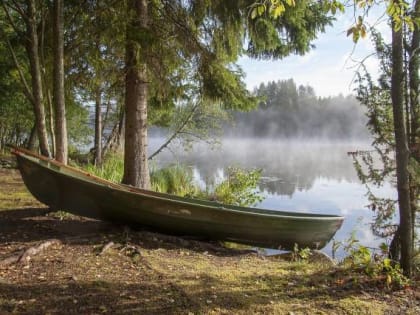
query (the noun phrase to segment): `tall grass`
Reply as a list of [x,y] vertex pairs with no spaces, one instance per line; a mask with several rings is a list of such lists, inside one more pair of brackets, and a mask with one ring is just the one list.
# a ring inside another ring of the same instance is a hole
[[[192,169],[187,166],[179,164],[175,164],[159,169],[153,166],[150,175],[152,190],[159,192],[167,193],[187,197],[211,200],[233,205],[248,206],[255,205],[263,199],[262,195],[257,189],[257,185],[261,174],[261,170],[245,170],[235,167],[229,167],[227,171],[227,178],[223,181],[211,189],[207,189],[203,190],[195,183]],[[85,170],[97,176],[119,184],[122,180],[124,168],[123,157],[120,153],[106,156],[101,166],[98,167],[90,163],[84,166]]]
[[86,171],[100,177],[116,183],[120,183],[122,181],[124,169],[124,160],[122,154],[110,154],[105,157],[103,162],[100,166],[96,166],[90,162],[84,167]]
[[192,197],[197,194],[199,189],[194,182],[193,174],[192,169],[186,166],[178,164],[174,164],[164,168],[160,169],[152,170],[150,175],[151,177],[151,183],[152,189],[156,191],[161,192],[183,196],[188,196]]

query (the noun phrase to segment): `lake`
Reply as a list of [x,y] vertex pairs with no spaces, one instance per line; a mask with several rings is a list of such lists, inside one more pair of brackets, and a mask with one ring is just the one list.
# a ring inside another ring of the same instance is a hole
[[[367,208],[368,203],[365,186],[360,182],[354,169],[352,159],[346,152],[358,150],[369,149],[369,144],[365,142],[342,142],[287,140],[235,139],[224,139],[218,149],[211,149],[205,145],[197,145],[191,150],[186,152],[179,144],[175,143],[171,146],[170,150],[166,150],[157,156],[156,163],[160,166],[176,163],[185,164],[193,168],[194,177],[198,184],[205,188],[206,183],[219,180],[224,177],[225,170],[229,166],[238,166],[248,169],[257,168],[262,169],[262,176],[259,188],[265,198],[257,207],[281,210],[305,212],[335,214],[344,216],[345,220],[342,227],[335,236],[335,241],[346,241],[353,232],[362,245],[375,248],[384,240],[374,236],[370,228],[370,224],[373,220],[373,212]],[[378,195],[396,199],[396,190],[390,184],[375,191]],[[151,138],[149,151],[153,152],[165,139],[159,138]],[[332,241],[322,250],[331,255],[332,251]],[[343,257],[346,253],[341,249],[336,253],[337,257]]]

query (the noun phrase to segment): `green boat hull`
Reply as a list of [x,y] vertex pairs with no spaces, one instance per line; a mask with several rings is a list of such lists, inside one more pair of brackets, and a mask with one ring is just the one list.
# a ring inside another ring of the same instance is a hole
[[15,148],[11,151],[16,155],[19,168],[25,184],[31,193],[41,202],[54,209],[65,210],[72,213],[92,218],[133,225],[139,225],[170,234],[196,236],[210,239],[231,241],[266,248],[293,249],[296,243],[300,248],[320,249],[325,246],[341,226],[344,218],[339,216],[297,213],[263,209],[231,206],[213,202],[179,197],[112,183],[23,149]]

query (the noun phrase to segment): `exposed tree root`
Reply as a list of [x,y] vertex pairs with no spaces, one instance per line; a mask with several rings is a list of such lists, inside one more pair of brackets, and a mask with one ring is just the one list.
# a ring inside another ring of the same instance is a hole
[[17,263],[24,263],[29,260],[31,256],[34,256],[38,254],[46,249],[52,245],[59,244],[61,244],[61,241],[57,239],[49,239],[36,246],[33,246],[23,251],[21,251],[0,261],[0,266],[6,266]]
[[115,246],[115,243],[111,241],[109,242],[103,246],[102,250],[98,253],[98,256],[102,256],[104,254],[110,249]]

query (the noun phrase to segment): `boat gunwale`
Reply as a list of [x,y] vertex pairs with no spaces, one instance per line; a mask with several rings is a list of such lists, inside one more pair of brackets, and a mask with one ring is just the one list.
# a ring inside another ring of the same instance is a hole
[[[11,153],[17,156],[20,156],[40,166],[60,175],[67,176],[92,184],[98,185],[110,189],[114,189],[120,192],[143,196],[147,198],[177,203],[183,205],[195,206],[210,209],[227,211],[244,215],[248,215],[260,217],[276,218],[281,219],[285,218],[305,221],[307,220],[330,221],[343,221],[345,217],[337,215],[322,214],[302,213],[298,213],[289,215],[286,211],[270,209],[244,207],[231,205],[227,205],[211,201],[197,199],[193,199],[162,193],[146,190],[123,184],[118,184],[99,177],[79,169],[62,163],[55,160],[35,153],[29,150],[13,146]],[[45,165],[33,159],[37,159],[54,165],[60,168],[59,170],[55,169],[49,165]],[[65,173],[61,171],[61,167],[72,172],[70,173]],[[205,206],[202,202],[208,203]]]

